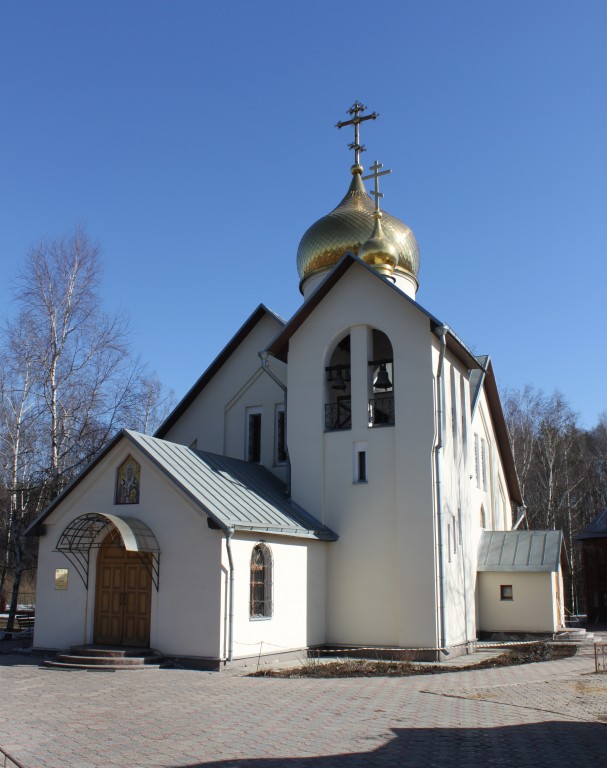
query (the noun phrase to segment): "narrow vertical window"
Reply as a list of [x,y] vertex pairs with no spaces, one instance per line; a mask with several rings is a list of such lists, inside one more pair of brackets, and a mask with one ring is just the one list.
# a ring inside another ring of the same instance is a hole
[[368,479],[367,474],[367,445],[364,441],[358,443],[354,443],[353,450],[353,483],[366,483]]
[[467,419],[466,396],[466,381],[463,375],[460,379],[460,396],[461,422],[462,448],[465,462],[467,459]]
[[451,547],[451,525],[449,522],[447,528],[448,539],[448,543],[447,547],[448,551],[448,560],[450,564],[452,562]]
[[457,413],[457,400],[456,377],[456,372],[452,367],[450,376],[451,382],[451,419],[452,433],[453,455],[456,459],[457,451],[458,438],[457,431],[457,424],[458,420]]
[[481,505],[480,512],[480,524],[481,528],[486,529],[486,515],[485,510],[483,505]]
[[484,438],[481,438],[481,465],[482,483],[482,487],[485,492],[487,489],[487,455],[486,442]]
[[285,427],[286,427],[284,406],[276,406],[275,419],[275,464],[281,464],[285,463],[287,459],[286,440],[286,434]]
[[257,544],[252,551],[250,570],[250,618],[268,618],[272,616],[272,561],[270,548],[263,544]]
[[479,437],[476,432],[474,435],[474,449],[475,471],[476,486],[480,489],[480,484],[479,449]]
[[249,410],[247,413],[247,459],[249,462],[260,463],[261,459],[261,417],[262,415],[260,410],[253,411]]
[[358,482],[367,482],[366,456],[366,451],[358,451]]

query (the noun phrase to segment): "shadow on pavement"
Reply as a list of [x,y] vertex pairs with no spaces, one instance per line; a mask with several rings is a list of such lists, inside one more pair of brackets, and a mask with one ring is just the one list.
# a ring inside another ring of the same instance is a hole
[[[402,768],[424,768],[432,766],[443,768],[494,768],[498,766],[522,768],[553,768],[582,760],[586,762],[595,761],[595,765],[604,765],[607,725],[597,722],[550,721],[545,723],[489,728],[462,728],[393,729],[394,738],[385,745],[375,750],[353,754],[339,754],[317,757],[296,757],[232,759],[190,764],[180,764],[179,768],[351,768],[395,767]],[[271,726],[268,725],[268,740],[271,741]],[[314,742],[314,734],[310,733],[310,743]]]

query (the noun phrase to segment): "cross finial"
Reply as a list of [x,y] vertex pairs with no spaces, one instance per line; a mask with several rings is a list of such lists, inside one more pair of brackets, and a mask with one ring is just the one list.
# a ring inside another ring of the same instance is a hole
[[357,100],[348,111],[348,114],[352,115],[352,119],[345,121],[341,121],[336,124],[337,129],[350,125],[354,125],[354,142],[348,145],[349,149],[354,150],[355,156],[355,163],[357,166],[360,162],[360,153],[366,150],[365,146],[360,144],[360,133],[359,129],[360,123],[369,120],[374,120],[380,115],[375,112],[361,117],[360,113],[365,111],[368,108]]
[[375,215],[381,216],[381,213],[378,199],[383,198],[384,194],[379,192],[379,177],[389,174],[393,171],[389,170],[381,171],[379,170],[383,168],[383,164],[381,164],[376,160],[370,168],[370,170],[374,172],[361,178],[364,180],[374,178],[374,190],[370,193],[375,199]]

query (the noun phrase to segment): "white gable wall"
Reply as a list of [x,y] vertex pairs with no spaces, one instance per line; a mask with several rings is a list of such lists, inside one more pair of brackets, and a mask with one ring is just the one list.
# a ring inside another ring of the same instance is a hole
[[[91,550],[88,601],[84,586],[74,568],[62,554],[53,551],[61,534],[69,522],[81,515],[94,512],[134,517],[146,523],[155,535],[161,551],[159,591],[152,587],[151,630],[150,645],[168,654],[218,657],[220,641],[221,538],[208,528],[205,515],[186,498],[162,472],[125,438],[90,472],[44,522],[46,534],[40,538],[37,590],[37,615],[34,646],[42,648],[66,648],[72,645],[92,642],[93,631],[96,563],[96,550]],[[116,469],[130,453],[141,465],[140,503],[135,505],[114,505]],[[54,589],[54,569],[67,567],[69,571],[69,588],[63,592]]]
[[[163,437],[167,440],[190,446],[194,444],[199,449],[241,459],[247,459],[245,440],[246,426],[245,412],[247,407],[256,406],[262,409],[262,454],[261,463],[276,474],[284,481],[286,477],[284,465],[275,466],[274,443],[274,417],[276,405],[284,402],[284,391],[262,370],[258,352],[266,347],[282,327],[273,315],[265,315],[253,328],[177,421]],[[272,359],[272,369],[286,384],[286,365]]]
[[[428,318],[362,267],[353,265],[290,339],[288,439],[292,464],[292,491],[294,500],[339,533],[339,541],[327,546],[327,642],[369,645],[435,646],[437,636],[432,475],[433,413],[432,364]],[[368,340],[371,327],[385,332],[393,346],[396,425],[369,428],[367,412]],[[336,342],[347,332],[351,334],[352,429],[335,432],[324,432],[325,364]],[[353,450],[356,442],[366,443],[368,483],[353,483]]]

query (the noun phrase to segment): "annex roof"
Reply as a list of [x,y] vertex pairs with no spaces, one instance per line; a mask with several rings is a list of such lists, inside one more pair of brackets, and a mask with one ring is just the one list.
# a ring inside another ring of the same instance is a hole
[[247,319],[236,333],[164,421],[156,431],[154,436],[162,438],[177,421],[239,346],[246,337],[263,317],[268,316],[273,317],[279,324],[284,326],[285,320],[270,310],[265,305],[260,304]]
[[122,430],[106,448],[44,512],[29,528],[31,533],[78,484],[122,439],[126,439],[138,448],[219,527],[226,530],[262,532],[332,541],[339,538],[334,532],[285,496],[285,485],[268,470],[256,464],[191,449],[185,446],[128,430]]
[[513,530],[509,531],[483,531],[479,547],[477,570],[482,572],[487,571],[498,572],[502,571],[515,572],[553,572],[558,571],[560,563],[566,560],[563,536],[562,531],[526,531]]

